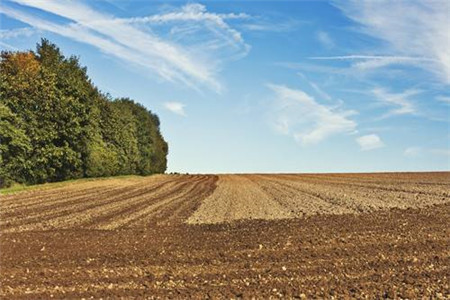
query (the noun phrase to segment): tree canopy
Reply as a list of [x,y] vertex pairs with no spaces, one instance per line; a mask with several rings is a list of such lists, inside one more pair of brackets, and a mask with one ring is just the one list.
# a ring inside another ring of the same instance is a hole
[[18,52],[5,51],[1,53],[0,71],[0,187],[8,186],[13,182],[31,184],[87,177],[109,176],[131,174],[147,175],[157,173],[162,173],[166,170],[168,146],[161,134],[159,118],[143,106],[128,98],[114,99],[98,90],[88,77],[86,68],[80,65],[77,56],[65,57],[57,46],[44,39],[37,46],[36,51]]

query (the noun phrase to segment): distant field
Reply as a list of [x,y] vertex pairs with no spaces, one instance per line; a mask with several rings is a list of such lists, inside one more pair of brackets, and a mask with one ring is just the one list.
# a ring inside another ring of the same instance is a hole
[[314,296],[328,297],[332,295],[365,296],[397,296],[412,298],[420,296],[449,297],[450,245],[450,172],[433,173],[313,174],[185,175],[158,175],[147,177],[131,177],[69,182],[0,196],[1,267],[0,296],[4,298],[29,298],[107,296],[201,296],[205,295],[233,297],[262,296]]

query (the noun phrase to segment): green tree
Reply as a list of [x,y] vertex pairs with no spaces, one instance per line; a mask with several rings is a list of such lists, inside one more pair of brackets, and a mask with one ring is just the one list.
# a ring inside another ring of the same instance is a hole
[[30,165],[27,160],[28,153],[31,149],[31,145],[30,140],[23,129],[23,124],[19,118],[6,106],[0,102],[0,183],[0,187],[8,187],[13,181],[23,183],[27,181],[27,172],[30,167]]
[[138,174],[145,175],[164,172],[166,168],[167,144],[160,133],[158,117],[142,106],[127,98],[112,101],[110,96],[102,94],[90,81],[85,67],[80,66],[79,59],[73,56],[66,58],[57,46],[44,39],[37,46],[37,52],[1,52],[0,95],[1,155],[0,184],[13,181],[28,183],[36,183],[65,180],[72,178],[129,174]]

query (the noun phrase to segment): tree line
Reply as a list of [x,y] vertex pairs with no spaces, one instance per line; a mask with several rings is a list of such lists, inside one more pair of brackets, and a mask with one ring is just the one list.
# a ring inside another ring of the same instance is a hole
[[166,170],[168,146],[161,134],[159,117],[143,106],[127,98],[113,99],[96,88],[88,76],[86,67],[80,66],[79,60],[76,56],[65,57],[57,46],[44,39],[37,46],[36,51],[17,52],[5,51],[1,52],[0,76],[0,187],[5,187],[15,183],[34,184],[86,177],[94,177],[132,174],[147,175],[155,173],[162,173]]

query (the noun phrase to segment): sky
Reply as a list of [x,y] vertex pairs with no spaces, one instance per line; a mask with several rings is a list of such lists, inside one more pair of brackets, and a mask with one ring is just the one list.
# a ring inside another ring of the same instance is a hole
[[168,172],[211,173],[294,172],[450,171],[450,2],[445,0],[415,1],[351,1],[134,1],[2,0],[0,4],[0,49],[11,51],[33,50],[42,37],[58,45],[66,56],[79,55],[81,64],[87,67],[90,78],[104,92],[116,97],[130,97],[159,115],[163,134],[169,145]]

